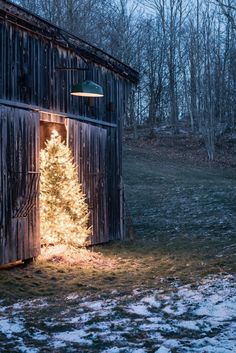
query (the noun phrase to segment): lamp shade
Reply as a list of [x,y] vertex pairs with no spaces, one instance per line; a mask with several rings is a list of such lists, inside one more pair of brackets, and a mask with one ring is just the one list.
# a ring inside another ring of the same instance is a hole
[[72,89],[71,95],[77,96],[92,97],[102,97],[104,96],[103,92],[103,88],[99,85],[92,81],[88,80],[81,82],[73,86]]

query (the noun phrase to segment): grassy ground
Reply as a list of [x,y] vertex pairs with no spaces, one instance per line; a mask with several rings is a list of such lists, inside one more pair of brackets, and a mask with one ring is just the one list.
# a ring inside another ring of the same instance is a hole
[[89,258],[89,267],[83,262],[74,266],[63,263],[50,263],[42,259],[26,267],[19,267],[9,270],[0,270],[0,298],[8,302],[33,297],[62,295],[76,291],[82,295],[91,294],[97,295],[103,293],[105,298],[115,288],[120,294],[129,293],[135,288],[166,288],[173,282],[190,283],[209,274],[222,273],[235,273],[236,263],[234,256],[235,251],[236,209],[236,183],[235,168],[227,169],[211,167],[206,164],[196,165],[187,160],[175,160],[167,155],[156,154],[154,149],[150,148],[127,146],[124,155],[124,172],[126,188],[126,198],[129,211],[131,213],[136,233],[135,239],[124,242],[112,243],[92,249],[98,257],[96,262]]

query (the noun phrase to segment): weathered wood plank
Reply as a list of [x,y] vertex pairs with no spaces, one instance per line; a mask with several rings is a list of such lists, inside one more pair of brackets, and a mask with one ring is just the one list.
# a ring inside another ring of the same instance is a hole
[[0,256],[0,264],[3,264],[14,261],[27,259],[38,255],[40,251],[39,218],[38,207],[38,195],[35,195],[37,183],[36,177],[39,170],[39,114],[33,112],[0,106],[0,149],[1,153],[0,176],[0,193],[1,197],[0,208],[1,221]]
[[69,145],[72,151],[76,164],[78,167],[78,177],[83,186],[83,191],[85,192],[88,202],[91,215],[91,224],[93,228],[92,244],[97,244],[107,242],[109,239],[108,222],[108,207],[106,162],[107,162],[106,150],[107,136],[107,131],[104,129],[71,120],[69,120]]
[[[81,80],[85,79],[87,74],[83,72],[56,70],[57,67],[84,67],[84,62],[73,47],[67,48],[55,43],[51,40],[38,35],[37,32],[33,33],[17,26],[4,18],[0,17],[0,83],[1,87],[0,94],[0,99],[30,104],[51,111],[66,113],[79,116],[84,116],[109,123],[116,123],[116,119],[121,106],[127,101],[128,97],[126,86],[131,86],[130,82],[109,69],[95,63],[90,64],[89,78],[103,86],[104,90],[104,98],[95,101],[93,107],[89,107],[85,98],[71,97],[70,92],[73,84]],[[118,96],[119,87],[123,87]]]
[[113,123],[109,123],[105,121],[100,120],[91,118],[85,116],[81,116],[68,113],[64,113],[59,111],[48,110],[35,105],[27,104],[19,102],[2,99],[0,97],[0,104],[21,109],[26,109],[38,112],[44,114],[48,113],[50,116],[51,114],[56,116],[68,118],[84,122],[92,123],[92,124],[100,126],[116,128],[117,124]]

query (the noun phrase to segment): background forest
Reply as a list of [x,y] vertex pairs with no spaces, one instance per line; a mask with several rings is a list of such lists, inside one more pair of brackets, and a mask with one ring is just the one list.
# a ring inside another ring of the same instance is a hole
[[15,2],[97,46],[139,71],[140,75],[140,82],[136,90],[132,92],[130,99],[130,109],[125,121],[125,126],[132,128],[135,134],[139,126],[147,126],[154,131],[160,126],[167,125],[171,134],[178,134],[183,126],[188,127],[188,132],[204,141],[209,159],[213,160],[215,156],[215,147],[217,142],[222,136],[235,137],[236,115],[236,0],[145,0],[139,1],[117,0],[19,0]]

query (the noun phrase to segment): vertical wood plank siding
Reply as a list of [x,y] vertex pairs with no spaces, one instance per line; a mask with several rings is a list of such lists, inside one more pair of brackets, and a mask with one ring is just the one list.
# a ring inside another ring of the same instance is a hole
[[[130,89],[138,80],[138,73],[100,50],[20,8],[5,1],[0,0],[0,101],[7,106],[21,104],[20,108],[7,108],[0,105],[0,264],[20,259],[36,256],[39,252],[40,246],[38,197],[37,190],[37,174],[39,170],[39,141],[40,137],[39,114],[30,110],[48,111],[40,116],[43,122],[54,122],[66,125],[68,143],[71,148],[78,167],[78,175],[86,193],[91,211],[91,223],[93,227],[92,243],[94,244],[122,238],[123,207],[122,180],[122,121],[125,115]],[[104,97],[100,99],[77,97],[70,95],[73,84],[85,79],[93,80],[103,87]],[[89,71],[58,70],[58,68],[85,68],[88,62]],[[87,119],[86,123],[79,122],[81,118]],[[34,204],[32,209],[32,199]]]
[[[89,73],[81,71],[71,71],[57,70],[58,67],[86,67],[85,63],[77,53],[71,49],[60,46],[32,33],[24,31],[10,23],[0,20],[0,99],[10,100],[30,104],[54,111],[76,114],[83,116],[93,117],[107,122],[116,123],[118,118],[123,110],[123,104],[128,98],[128,88],[131,83],[124,79],[117,74],[95,63],[89,65]],[[86,78],[86,75],[104,88],[104,98],[98,99],[90,99],[74,97],[70,94],[72,85]]]
[[39,174],[39,117],[38,113],[0,106],[0,206],[0,264],[34,257],[38,255],[40,251],[38,190]]
[[73,154],[75,162],[78,168],[78,177],[83,186],[83,191],[86,195],[91,215],[91,220],[90,220],[93,230],[92,235],[91,244],[97,244],[107,242],[109,238],[108,209],[108,195],[106,155],[107,151],[107,131],[102,128],[71,120],[69,120],[69,145]]

